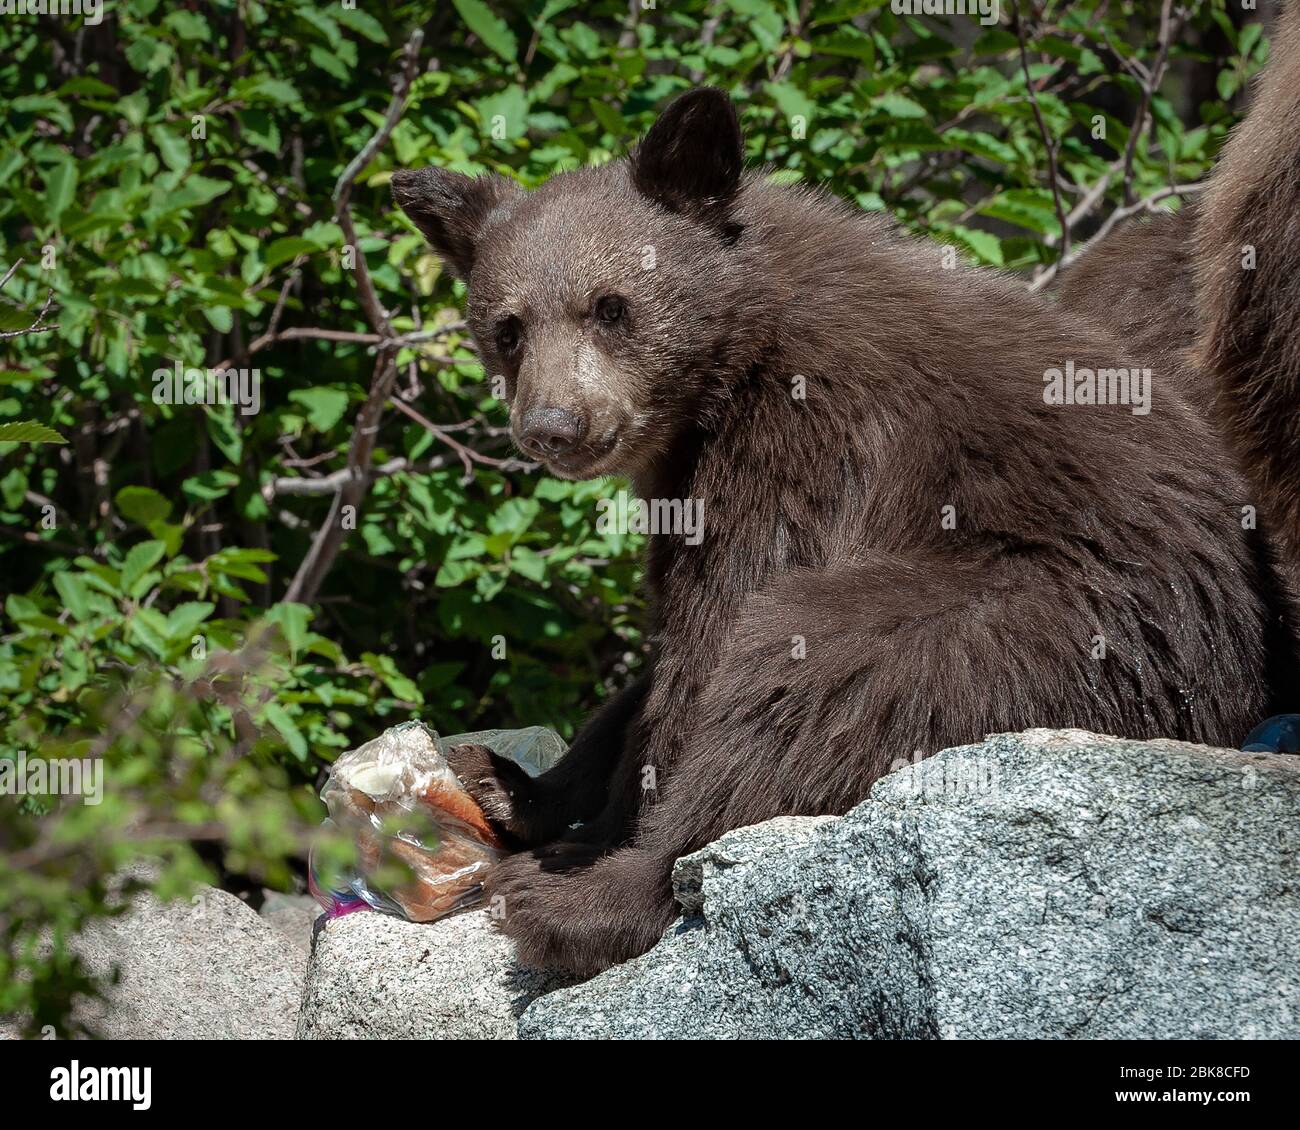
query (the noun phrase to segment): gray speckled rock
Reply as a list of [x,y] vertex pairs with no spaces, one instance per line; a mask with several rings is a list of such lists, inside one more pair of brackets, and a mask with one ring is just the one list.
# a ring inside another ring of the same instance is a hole
[[139,895],[131,911],[122,917],[97,922],[76,940],[75,948],[91,971],[106,975],[116,963],[122,970],[122,981],[108,991],[107,1001],[86,1007],[85,1022],[97,1035],[111,1039],[283,1039],[292,1038],[306,961],[280,933],[236,897],[224,891],[203,887],[189,900],[162,904],[148,895]]
[[290,894],[268,890],[263,890],[263,905],[258,910],[259,916],[275,928],[301,955],[304,967],[310,951],[315,922],[322,912],[322,908],[314,897],[304,894]]
[[587,982],[543,997],[524,1012],[519,1032],[529,1038],[694,1037],[1290,1037],[1300,1031],[1300,758],[1217,750],[1168,741],[1129,742],[1073,731],[1038,730],[949,751],[878,781],[871,799],[841,819],[784,819],[731,833],[676,865],[675,886],[687,915],[650,953]]
[[515,1039],[517,1016],[532,999],[563,981],[516,967],[512,944],[492,926],[486,912],[469,912],[429,924],[414,923],[365,910],[326,923],[316,936],[296,1034],[303,1039]]

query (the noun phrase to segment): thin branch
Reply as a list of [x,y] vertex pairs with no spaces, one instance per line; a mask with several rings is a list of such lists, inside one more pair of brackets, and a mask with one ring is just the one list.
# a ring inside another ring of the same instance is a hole
[[501,459],[485,455],[462,444],[448,435],[448,430],[436,425],[416,410],[395,397],[390,403],[408,416],[453,450],[462,461],[467,479],[472,475],[472,463],[479,463],[505,470],[535,470],[539,465],[512,458]]
[[356,178],[387,141],[404,109],[408,92],[414,79],[418,60],[418,50],[423,38],[423,31],[417,27],[412,33],[403,51],[403,69],[394,85],[394,93],[380,128],[342,173],[336,185],[333,196],[336,215],[347,243],[354,248],[358,293],[363,308],[373,328],[388,337],[394,336],[387,314],[379,301],[363,255],[359,252],[359,241],[350,210],[350,197]]
[[[285,341],[316,340],[376,346],[395,352],[399,349],[438,339],[463,330],[465,325],[464,321],[457,321],[432,330],[400,334],[369,333],[335,330],[317,327],[293,327],[274,332],[269,329],[254,340],[243,352],[242,356],[246,358],[272,345]],[[213,367],[219,369],[232,367],[237,360],[233,356]],[[454,363],[461,359],[445,357],[436,359],[444,363]]]
[[1119,223],[1142,212],[1157,213],[1162,210],[1155,206],[1172,196],[1188,196],[1202,191],[1206,186],[1201,182],[1183,185],[1167,186],[1132,204],[1117,208],[1110,214],[1094,235],[1073,250],[1068,256],[1064,256],[1040,275],[1035,277],[1028,287],[1031,292],[1041,291],[1061,271],[1069,267],[1086,253],[1088,249],[1098,244],[1110,234]]
[[[358,511],[372,481],[368,471],[380,422],[396,376],[396,335],[375,291],[363,254],[355,256],[358,296],[372,329],[382,339],[366,400],[359,410],[347,459],[346,476],[335,495],[325,522],[318,530],[285,595],[285,601],[310,603],[315,597],[344,540],[345,531],[342,524],[345,508]],[[342,172],[334,192],[336,215],[347,242],[356,250],[359,242],[350,209],[350,197],[355,180],[388,139],[402,113],[416,72],[423,30],[415,27],[403,51],[401,72],[396,79],[388,110],[377,132]]]
[[807,21],[812,4],[812,0],[802,0],[795,21],[790,29],[791,35],[791,42],[778,64],[773,76],[773,81],[780,82],[787,76],[792,66],[795,48],[795,43],[802,34]]
[[[1108,169],[1084,194],[1078,203],[1066,217],[1066,231],[1069,232],[1091,213],[1104,198],[1106,190],[1119,168],[1118,162]],[[1045,242],[1050,246],[1055,246],[1058,241],[1049,236]]]
[[636,30],[639,20],[641,9],[641,0],[628,0],[628,14],[621,31],[616,45],[621,49],[626,50],[636,45],[637,39]]
[[387,141],[400,118],[405,106],[406,98],[414,78],[418,60],[418,52],[423,40],[423,30],[417,26],[412,32],[403,50],[402,59],[402,71],[394,83],[394,93],[380,128],[342,172],[332,195],[337,210],[343,210],[348,206],[352,187],[356,179]]
[[[114,831],[114,843],[148,843],[158,841],[189,842],[224,842],[228,837],[228,829],[225,824],[213,822],[198,824],[159,821],[140,825],[136,828]],[[35,843],[21,851],[10,854],[6,861],[6,868],[13,872],[32,871],[86,850],[84,843],[74,838],[62,841],[43,836]]]
[[327,517],[317,532],[284,597],[285,602],[311,603],[342,545],[346,531],[343,524],[345,510],[351,510],[354,518],[367,492],[370,480],[368,471],[383,408],[389,396],[396,373],[392,352],[383,349],[377,357],[369,393],[358,414],[342,483],[335,494]]
[[1060,178],[1057,158],[1058,142],[1054,140],[1047,126],[1030,73],[1023,18],[1018,8],[1015,21],[1021,65],[1031,106],[1046,149],[1049,167],[1048,172],[1054,205],[1061,231],[1062,254],[1068,253],[1071,235],[1060,185]]
[[[59,323],[43,324],[46,316],[49,311],[54,299],[54,291],[52,287],[47,293],[44,303],[35,320],[29,327],[20,330],[0,332],[0,340],[7,340],[33,334],[43,333],[59,329]],[[7,284],[21,265],[23,261],[20,257],[8,270],[0,281],[0,290]]]
[[1139,141],[1147,128],[1152,100],[1162,81],[1166,65],[1171,35],[1172,0],[1163,0],[1156,57],[1147,79],[1139,81],[1142,92],[1136,117],[1128,139],[1124,155],[1123,168],[1124,204],[1128,206],[1134,203],[1133,179],[1134,173],[1133,166]]
[[305,258],[303,254],[294,259],[290,273],[282,286],[270,319],[268,323],[267,333],[273,335],[277,332],[290,289],[301,274],[301,266]]
[[[282,477],[269,480],[262,488],[262,496],[270,503],[275,497],[284,495],[309,496],[332,494],[341,489],[353,475],[351,469],[346,467],[338,471],[316,478],[292,477]],[[366,470],[371,483],[374,479],[404,473],[423,474],[446,466],[453,460],[447,456],[436,456],[417,464],[403,457],[395,458]]]
[[[1094,245],[1124,219],[1143,211],[1153,210],[1152,205],[1170,196],[1199,191],[1199,186],[1173,186],[1159,191],[1143,200],[1135,202],[1133,189],[1134,163],[1138,142],[1149,121],[1151,100],[1161,84],[1167,66],[1169,46],[1172,38],[1172,0],[1163,1],[1156,57],[1151,69],[1127,67],[1142,88],[1142,97],[1124,152],[1087,191],[1066,218],[1060,243],[1062,252],[1056,263],[1037,271],[1029,285],[1031,292],[1040,292],[1063,270],[1078,259],[1086,248]],[[1122,174],[1125,202],[1084,245],[1072,251],[1070,245],[1073,229],[1097,207],[1116,176]],[[1044,242],[1049,246],[1057,246],[1058,240],[1050,235]],[[1116,58],[1125,61],[1116,51]]]

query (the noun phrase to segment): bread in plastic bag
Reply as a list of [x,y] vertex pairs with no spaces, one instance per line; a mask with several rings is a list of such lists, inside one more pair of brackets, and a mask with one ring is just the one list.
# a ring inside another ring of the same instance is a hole
[[[444,738],[418,721],[399,725],[338,758],[320,795],[330,814],[325,823],[350,835],[358,848],[356,872],[323,881],[313,849],[309,888],[331,918],[367,907],[424,923],[475,905],[481,898],[483,875],[506,851],[487,819],[446,762],[446,750],[453,745],[477,743],[515,761],[533,776],[547,769],[567,750],[561,738],[545,728],[483,731]],[[392,872],[395,861],[410,879],[385,890],[375,878],[382,867]]]

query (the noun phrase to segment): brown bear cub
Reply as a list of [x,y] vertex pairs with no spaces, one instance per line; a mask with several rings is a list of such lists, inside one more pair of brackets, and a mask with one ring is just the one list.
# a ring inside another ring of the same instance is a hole
[[[649,949],[673,921],[672,862],[730,829],[786,814],[843,814],[895,763],[1002,732],[1044,725],[1235,746],[1260,719],[1295,705],[1296,632],[1273,553],[1248,509],[1258,502],[1204,416],[1187,405],[1183,352],[1146,359],[1127,341],[996,274],[945,266],[937,249],[818,190],[778,186],[743,168],[742,135],[727,95],[703,88],[672,102],[628,160],[563,175],[528,193],[499,175],[475,179],[433,168],[394,175],[395,199],[468,286],[467,315],[488,373],[504,375],[517,444],[565,479],[626,475],[644,500],[697,500],[703,537],[668,531],[650,536],[646,563],[655,650],[646,672],[586,725],[564,763],[534,781],[480,747],[459,747],[453,766],[496,823],[520,848],[488,880],[524,962],[589,974]],[[1294,202],[1297,164],[1285,168]]]

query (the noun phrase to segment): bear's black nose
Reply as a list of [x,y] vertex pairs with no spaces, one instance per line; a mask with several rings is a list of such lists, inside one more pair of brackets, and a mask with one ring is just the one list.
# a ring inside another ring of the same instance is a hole
[[583,439],[586,429],[585,422],[577,415],[567,409],[556,407],[544,407],[527,410],[522,417],[518,435],[518,443],[529,453],[544,459],[551,459],[569,452]]

